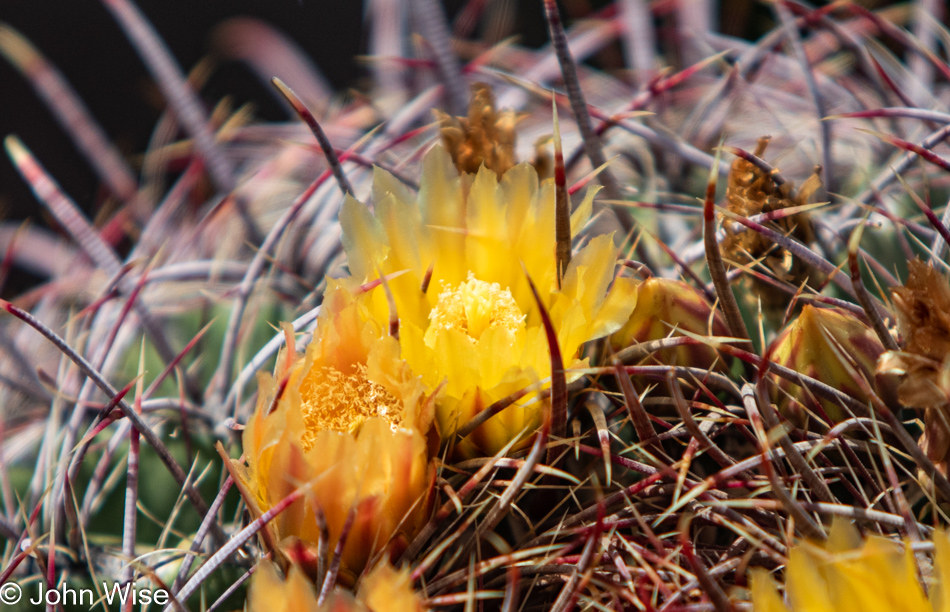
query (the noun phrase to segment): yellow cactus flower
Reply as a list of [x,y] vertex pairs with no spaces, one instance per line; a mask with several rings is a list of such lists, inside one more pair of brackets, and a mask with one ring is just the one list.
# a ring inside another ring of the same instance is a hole
[[269,561],[259,563],[250,581],[247,600],[247,612],[318,612],[318,600],[313,586],[299,567],[292,565],[285,581],[281,579],[277,573],[275,564]]
[[[876,362],[885,349],[874,331],[853,315],[845,311],[804,305],[800,315],[783,330],[773,343],[772,361],[822,382],[861,400],[867,400],[867,395],[856,380],[855,376],[863,376],[868,385],[873,386]],[[814,407],[814,397],[799,386],[779,377],[777,401],[779,408],[792,419],[801,422],[805,419],[805,406]],[[832,422],[838,422],[847,416],[839,405],[827,400],[820,400],[821,407]]]
[[422,383],[399,356],[397,340],[382,334],[382,329],[369,315],[364,305],[339,286],[333,285],[325,298],[315,337],[305,354],[284,368],[281,383],[266,374],[259,375],[260,387],[257,407],[243,434],[243,448],[247,466],[235,466],[253,513],[266,511],[303,484],[309,484],[302,499],[291,505],[269,524],[279,543],[317,544],[320,532],[314,509],[323,511],[333,550],[351,510],[355,513],[342,556],[344,576],[350,579],[363,569],[368,559],[395,538],[411,538],[423,522],[430,477],[426,435],[432,423],[431,402],[425,397]]
[[[351,197],[344,202],[340,217],[351,276],[362,284],[386,274],[399,317],[402,355],[431,391],[443,386],[437,400],[437,419],[443,436],[453,435],[457,428],[494,402],[550,376],[550,358],[539,311],[526,277],[530,275],[553,322],[566,368],[583,366],[581,344],[616,331],[628,318],[633,307],[633,280],[614,277],[617,254],[610,235],[596,236],[572,258],[559,289],[555,260],[555,191],[553,181],[540,182],[533,166],[523,163],[506,171],[500,181],[494,172],[483,167],[476,175],[460,174],[443,148],[437,145],[425,156],[418,199],[389,174],[377,169],[374,178],[374,213]],[[456,447],[460,456],[494,454],[523,431],[532,433],[541,423],[544,406],[535,393],[490,419]],[[595,190],[591,190],[570,219],[574,232],[589,219]],[[371,296],[373,314],[380,324],[389,320],[389,305],[383,293]]]
[[[681,331],[702,335],[728,336],[729,332],[722,315],[712,307],[701,293],[683,281],[653,277],[638,284],[636,288],[635,307],[629,319],[620,330],[611,335],[610,340],[612,347],[617,350],[636,344],[679,335]],[[705,345],[687,345],[658,351],[655,356],[661,363],[704,368],[712,367],[717,357],[716,349]]]
[[377,612],[423,612],[427,609],[421,597],[413,588],[408,568],[397,570],[392,567],[386,559],[361,579],[357,594],[357,598],[366,605],[368,609]]
[[277,573],[276,565],[269,561],[261,561],[250,581],[247,603],[247,612],[423,612],[427,610],[423,600],[413,589],[408,569],[396,570],[385,559],[362,578],[356,596],[339,588],[334,589],[320,606],[313,586],[298,566],[292,564],[285,580],[281,580]]
[[950,540],[944,532],[934,533],[935,565],[929,600],[917,578],[917,568],[911,548],[879,536],[872,536],[863,544],[855,528],[844,520],[835,520],[827,544],[823,546],[811,543],[803,543],[792,548],[785,572],[786,582],[785,588],[790,607],[786,607],[778,593],[775,583],[765,570],[754,571],[752,578],[753,612],[950,612],[950,600],[946,589],[950,582]]

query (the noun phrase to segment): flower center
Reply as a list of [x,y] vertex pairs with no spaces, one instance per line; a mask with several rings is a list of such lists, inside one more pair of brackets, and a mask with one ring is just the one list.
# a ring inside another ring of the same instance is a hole
[[400,401],[383,386],[367,379],[365,364],[357,364],[356,369],[352,374],[345,374],[331,367],[324,367],[308,375],[308,380],[301,389],[303,399],[302,414],[306,430],[302,440],[305,450],[310,450],[318,431],[323,430],[351,433],[357,430],[367,418],[380,417],[386,419],[395,432],[401,424],[402,414]]
[[445,287],[439,295],[436,305],[430,313],[430,325],[426,333],[425,342],[430,347],[434,346],[436,334],[441,330],[456,329],[464,332],[476,342],[486,330],[499,327],[514,331],[523,326],[525,317],[508,288],[502,289],[498,283],[490,283],[476,279],[469,271],[468,280],[460,284],[457,288]]

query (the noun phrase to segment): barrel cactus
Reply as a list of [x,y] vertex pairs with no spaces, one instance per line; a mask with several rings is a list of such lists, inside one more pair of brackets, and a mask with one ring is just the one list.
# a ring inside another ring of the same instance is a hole
[[[712,2],[572,2],[470,2],[450,18],[434,0],[367,1],[368,77],[357,96],[331,93],[294,44],[270,26],[244,18],[219,29],[217,44],[239,43],[288,104],[287,122],[263,122],[204,87],[209,64],[180,67],[132,0],[103,0],[151,72],[168,108],[143,154],[126,159],[104,135],[62,74],[20,32],[0,24],[0,53],[44,99],[111,195],[97,210],[84,211],[31,150],[29,139],[3,133],[6,154],[53,226],[0,223],[0,288],[8,271],[37,273],[42,282],[24,293],[5,290],[0,306],[0,598],[36,597],[69,610],[85,591],[112,610],[118,593],[170,609],[547,609],[732,610],[835,609],[858,599],[883,610],[944,605],[950,390],[947,174],[950,77],[939,8],[928,0],[874,9],[841,2],[818,8],[791,1],[755,4],[748,20],[723,2],[716,29]],[[519,29],[547,33],[541,47],[511,37]],[[893,577],[902,590],[874,596]]]

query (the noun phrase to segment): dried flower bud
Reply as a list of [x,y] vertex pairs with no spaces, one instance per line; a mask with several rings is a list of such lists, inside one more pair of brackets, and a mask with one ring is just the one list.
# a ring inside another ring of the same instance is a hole
[[[746,217],[806,204],[821,184],[817,168],[793,197],[793,185],[789,182],[777,184],[773,177],[751,162],[738,157],[733,161],[728,178],[726,193],[727,206],[730,211]],[[726,235],[722,250],[733,261],[748,264],[760,262],[779,280],[798,286],[814,273],[811,269],[784,249],[777,246],[767,237],[735,221],[726,220],[723,224]],[[771,223],[773,228],[806,244],[814,240],[813,227],[807,213],[802,212],[779,219]],[[750,284],[753,294],[760,299],[766,311],[772,313],[784,311],[789,299],[763,282],[753,279]],[[759,138],[754,154],[761,158],[767,147],[770,137]]]
[[950,283],[932,267],[916,258],[909,263],[909,275],[905,285],[892,290],[893,300],[897,310],[898,329],[903,340],[903,351],[890,353],[882,363],[884,369],[902,374],[904,378],[899,389],[899,400],[904,406],[924,408],[940,406],[950,401],[950,363],[946,363],[950,355]]
[[[875,364],[885,349],[872,329],[849,312],[805,305],[800,315],[779,334],[772,346],[772,358],[774,362],[824,383],[844,393],[864,401],[868,399],[862,385],[854,378],[859,376],[864,378],[868,386],[873,387]],[[806,408],[817,409],[816,400],[807,390],[782,378],[778,378],[777,404],[794,421],[804,422]],[[838,422],[847,416],[841,407],[829,400],[821,400],[820,407],[832,422]]]
[[459,172],[476,173],[483,164],[499,177],[516,164],[515,150],[517,115],[511,110],[497,112],[491,87],[483,83],[473,83],[468,117],[454,117],[435,110],[440,126],[442,141]]
[[898,375],[901,379],[897,397],[902,405],[924,409],[924,434],[919,442],[920,446],[941,471],[946,473],[950,448],[950,433],[946,424],[950,411],[950,283],[938,271],[918,259],[909,262],[909,274],[905,285],[892,289],[893,301],[897,310],[898,328],[903,341],[903,351],[888,351],[878,363],[878,373]]

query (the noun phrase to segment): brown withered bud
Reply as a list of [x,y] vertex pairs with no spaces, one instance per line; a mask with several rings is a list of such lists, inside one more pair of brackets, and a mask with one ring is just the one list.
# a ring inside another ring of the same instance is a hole
[[515,157],[516,125],[519,119],[513,110],[496,111],[494,97],[489,85],[482,83],[474,83],[471,87],[471,96],[468,113],[468,117],[454,117],[436,110],[435,114],[440,123],[442,142],[460,172],[476,173],[482,164],[493,171],[500,177],[517,162]]
[[540,181],[554,176],[554,159],[549,149],[549,145],[551,141],[551,135],[539,137],[535,144],[535,158],[530,162],[537,172]]
[[891,364],[897,365],[895,359],[900,359],[905,378],[899,388],[899,399],[904,406],[928,407],[946,404],[950,395],[950,387],[946,380],[950,374],[950,366],[946,363],[950,354],[950,283],[937,270],[918,259],[909,262],[909,275],[905,285],[892,289],[893,301],[897,310],[898,329],[903,340],[903,351],[888,358]]
[[[746,217],[806,204],[821,185],[818,168],[795,194],[792,182],[777,184],[773,177],[751,162],[740,157],[733,161],[728,178],[726,194],[727,206],[730,211]],[[768,238],[734,221],[727,220],[722,224],[727,234],[722,247],[728,259],[741,264],[753,264],[760,261],[776,279],[798,286],[811,276],[814,281],[814,271],[786,250],[776,245]],[[814,231],[807,213],[802,212],[775,220],[766,225],[807,245],[814,240]],[[762,282],[753,280],[751,290],[761,300],[766,311],[782,312],[788,303],[788,298]],[[754,154],[761,158],[770,142],[770,136],[759,138]]]
[[900,375],[901,381],[898,390],[898,399],[903,406],[924,409],[924,434],[918,444],[946,475],[950,450],[950,282],[934,268],[918,259],[909,262],[909,275],[904,285],[892,289],[892,298],[897,311],[898,330],[902,339],[903,351],[890,351],[881,356],[877,367],[879,373]]

